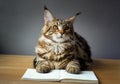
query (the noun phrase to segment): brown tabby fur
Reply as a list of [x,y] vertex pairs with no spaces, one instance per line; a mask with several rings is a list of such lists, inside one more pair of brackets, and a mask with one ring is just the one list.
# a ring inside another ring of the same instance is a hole
[[55,69],[66,69],[67,72],[72,73],[79,73],[81,69],[85,69],[91,62],[91,53],[90,48],[85,39],[83,38],[75,32],[74,33],[73,23],[77,15],[79,15],[79,13],[78,13],[74,16],[70,18],[65,20],[61,20],[54,17],[48,8],[45,7],[44,10],[44,18],[45,22],[44,26],[42,30],[42,33],[38,41],[38,45],[36,46],[35,51],[37,55],[35,59],[34,60],[34,67],[35,67],[37,72],[44,72],[42,73],[50,72],[50,70]]

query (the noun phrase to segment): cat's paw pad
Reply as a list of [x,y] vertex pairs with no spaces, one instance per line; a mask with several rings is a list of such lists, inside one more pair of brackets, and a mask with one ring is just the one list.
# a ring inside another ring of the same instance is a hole
[[75,63],[76,64],[72,63],[69,63],[66,67],[66,71],[70,73],[76,74],[80,73],[80,65]]
[[49,63],[43,62],[39,62],[36,67],[36,71],[40,73],[46,73],[50,72],[51,69],[49,65],[47,64]]

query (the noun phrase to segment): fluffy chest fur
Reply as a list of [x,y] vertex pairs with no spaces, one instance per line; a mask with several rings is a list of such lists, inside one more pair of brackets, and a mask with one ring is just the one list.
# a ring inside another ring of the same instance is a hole
[[73,41],[70,42],[69,40],[69,42],[61,43],[47,42],[46,41],[48,40],[44,41],[46,42],[46,47],[47,50],[52,52],[57,55],[62,54],[71,50],[68,49],[72,48],[73,50],[75,46],[75,42]]
[[56,43],[52,41],[51,40],[46,38],[47,37],[41,36],[39,40],[39,44],[36,48],[36,53],[39,53],[39,56],[44,59],[55,60],[53,61],[64,59],[62,58],[67,58],[68,56],[71,57],[68,55],[72,55],[75,54],[75,42],[73,41],[71,41],[63,43]]
[[[57,44],[52,45],[48,47],[48,51],[52,51],[53,52],[57,55],[62,54],[64,51],[65,53],[66,48],[67,49],[65,44],[55,43]],[[68,44],[69,44],[69,43],[68,42]]]

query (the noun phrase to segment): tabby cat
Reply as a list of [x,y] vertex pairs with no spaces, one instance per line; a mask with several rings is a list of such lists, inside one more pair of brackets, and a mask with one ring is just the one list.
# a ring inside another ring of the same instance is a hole
[[38,41],[38,45],[36,46],[35,51],[37,55],[34,60],[33,62],[34,66],[35,67],[37,72],[44,73],[50,72],[51,70],[56,69],[65,69],[67,72],[76,74],[80,72],[80,70],[86,69],[87,66],[91,64],[92,60],[91,57],[91,53],[90,48],[85,39],[79,35],[74,31],[73,25],[75,18],[81,13],[78,13],[74,16],[65,20],[57,19],[59,18],[54,17],[50,10],[46,7],[44,7],[44,20],[45,22],[42,31],[42,33]]

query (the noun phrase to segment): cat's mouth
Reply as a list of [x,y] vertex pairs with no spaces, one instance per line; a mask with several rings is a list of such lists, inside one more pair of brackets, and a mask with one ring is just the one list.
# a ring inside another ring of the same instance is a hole
[[58,40],[60,41],[56,40],[52,40],[53,42],[58,43],[66,43],[70,41],[71,40]]
[[71,40],[67,37],[62,36],[60,37],[53,37],[53,39],[52,40],[57,43],[64,43],[69,41]]

